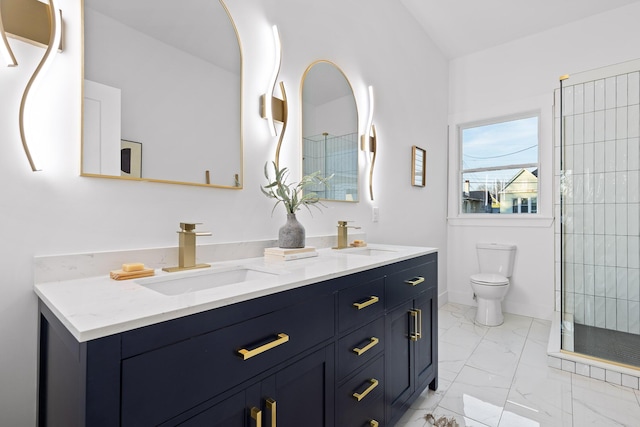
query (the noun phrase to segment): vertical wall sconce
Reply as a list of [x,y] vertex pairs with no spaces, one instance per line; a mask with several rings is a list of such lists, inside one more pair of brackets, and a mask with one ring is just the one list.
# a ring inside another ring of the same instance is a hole
[[34,153],[29,147],[25,133],[25,113],[28,102],[29,96],[37,85],[38,77],[44,73],[54,59],[56,50],[61,50],[62,28],[62,12],[54,6],[54,0],[48,0],[48,5],[36,0],[1,0],[0,5],[0,20],[4,19],[3,24],[0,24],[0,31],[2,38],[0,42],[0,52],[3,45],[8,47],[9,56],[13,61],[13,65],[18,65],[7,42],[5,33],[17,39],[39,46],[44,46],[46,50],[44,55],[27,84],[22,97],[19,116],[19,125],[22,144],[29,163],[33,171],[39,170],[34,159]]
[[274,65],[267,90],[265,94],[261,96],[261,117],[267,120],[270,131],[272,136],[277,136],[277,132],[275,122],[283,123],[276,151],[275,161],[277,166],[279,163],[279,154],[284,134],[286,130],[288,113],[287,98],[283,81],[279,83],[280,90],[282,94],[282,99],[275,97],[274,92],[281,65],[282,52],[281,43],[277,26],[272,27],[274,42]]
[[369,154],[370,165],[369,166],[369,185],[370,199],[374,201],[373,186],[373,173],[375,164],[377,148],[377,139],[375,125],[373,125],[374,103],[373,86],[368,86],[369,104],[369,112],[366,123],[364,133],[361,137],[361,150]]
[[0,6],[0,58],[5,65],[9,67],[17,66],[18,65],[15,57],[8,42],[7,38],[2,21],[2,11]]

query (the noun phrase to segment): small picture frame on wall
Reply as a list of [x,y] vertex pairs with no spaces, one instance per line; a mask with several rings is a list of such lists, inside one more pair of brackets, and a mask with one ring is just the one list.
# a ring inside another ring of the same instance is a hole
[[426,183],[426,151],[423,149],[414,145],[412,148],[412,170],[411,172],[412,186],[425,187]]
[[141,163],[142,151],[142,143],[124,140],[121,140],[121,176],[135,178],[141,178],[141,169],[142,161]]

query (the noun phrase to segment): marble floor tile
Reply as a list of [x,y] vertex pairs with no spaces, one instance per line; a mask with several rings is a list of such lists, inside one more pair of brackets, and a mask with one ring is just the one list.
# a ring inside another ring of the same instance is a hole
[[436,392],[428,390],[421,395],[395,427],[431,427],[425,416],[430,413],[437,417],[455,418],[459,426],[494,427],[527,427],[640,426],[640,391],[599,381],[576,374],[551,368],[547,364],[547,346],[551,325],[550,321],[505,314],[505,322],[500,327],[488,327],[474,324],[475,307],[449,303],[439,309],[439,388]]
[[451,385],[451,382],[446,380],[447,379],[440,378],[438,382],[438,389],[434,391],[428,388],[411,404],[411,409],[421,410],[427,413],[434,411]]
[[474,351],[467,361],[467,365],[492,374],[503,376],[512,377],[517,367],[523,344],[515,350],[511,349],[512,343],[483,340]]
[[450,411],[454,412],[492,427],[497,427],[508,395],[511,379],[469,366],[465,366],[442,398],[439,406]]
[[507,425],[517,425],[505,420],[505,416],[510,420],[521,420],[525,418],[542,426],[558,426],[563,427],[572,425],[572,390],[571,373],[545,368],[535,368],[531,366],[520,365],[517,371],[510,389],[500,426]]
[[640,422],[640,405],[636,395],[632,389],[573,374],[572,381],[573,416],[574,426],[638,426]]
[[439,344],[439,376],[450,381],[454,381],[475,349],[462,344],[454,344],[441,341]]
[[488,327],[474,324],[474,323],[456,313],[446,312],[440,312],[438,319],[438,323],[439,331],[442,331],[442,339],[452,342],[457,339],[472,339],[477,344],[484,336],[488,332]]
[[549,334],[551,327],[551,321],[542,320],[538,319],[532,319],[531,327],[528,335],[526,340],[532,340],[543,344],[546,346],[548,342]]
[[519,367],[524,365],[530,368],[546,369],[548,366],[547,343],[542,343],[536,340],[527,339],[521,353],[519,361]]

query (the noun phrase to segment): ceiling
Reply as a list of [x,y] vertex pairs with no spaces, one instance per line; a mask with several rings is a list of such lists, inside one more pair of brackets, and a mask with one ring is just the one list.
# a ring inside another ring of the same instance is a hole
[[399,0],[408,9],[447,58],[451,59],[496,46],[543,31],[560,26],[636,2],[640,0]]

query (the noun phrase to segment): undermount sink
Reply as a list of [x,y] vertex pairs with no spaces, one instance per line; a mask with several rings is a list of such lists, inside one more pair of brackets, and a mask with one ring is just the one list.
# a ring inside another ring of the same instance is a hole
[[202,270],[184,273],[172,273],[169,275],[137,280],[136,283],[142,286],[159,293],[170,296],[190,293],[218,287],[237,284],[238,285],[251,281],[273,278],[279,274],[271,272],[245,267],[232,267],[232,268],[212,270]]
[[383,255],[392,253],[397,252],[394,250],[377,248],[361,247],[356,247],[352,248],[349,248],[337,251],[346,254],[350,254],[368,256]]

